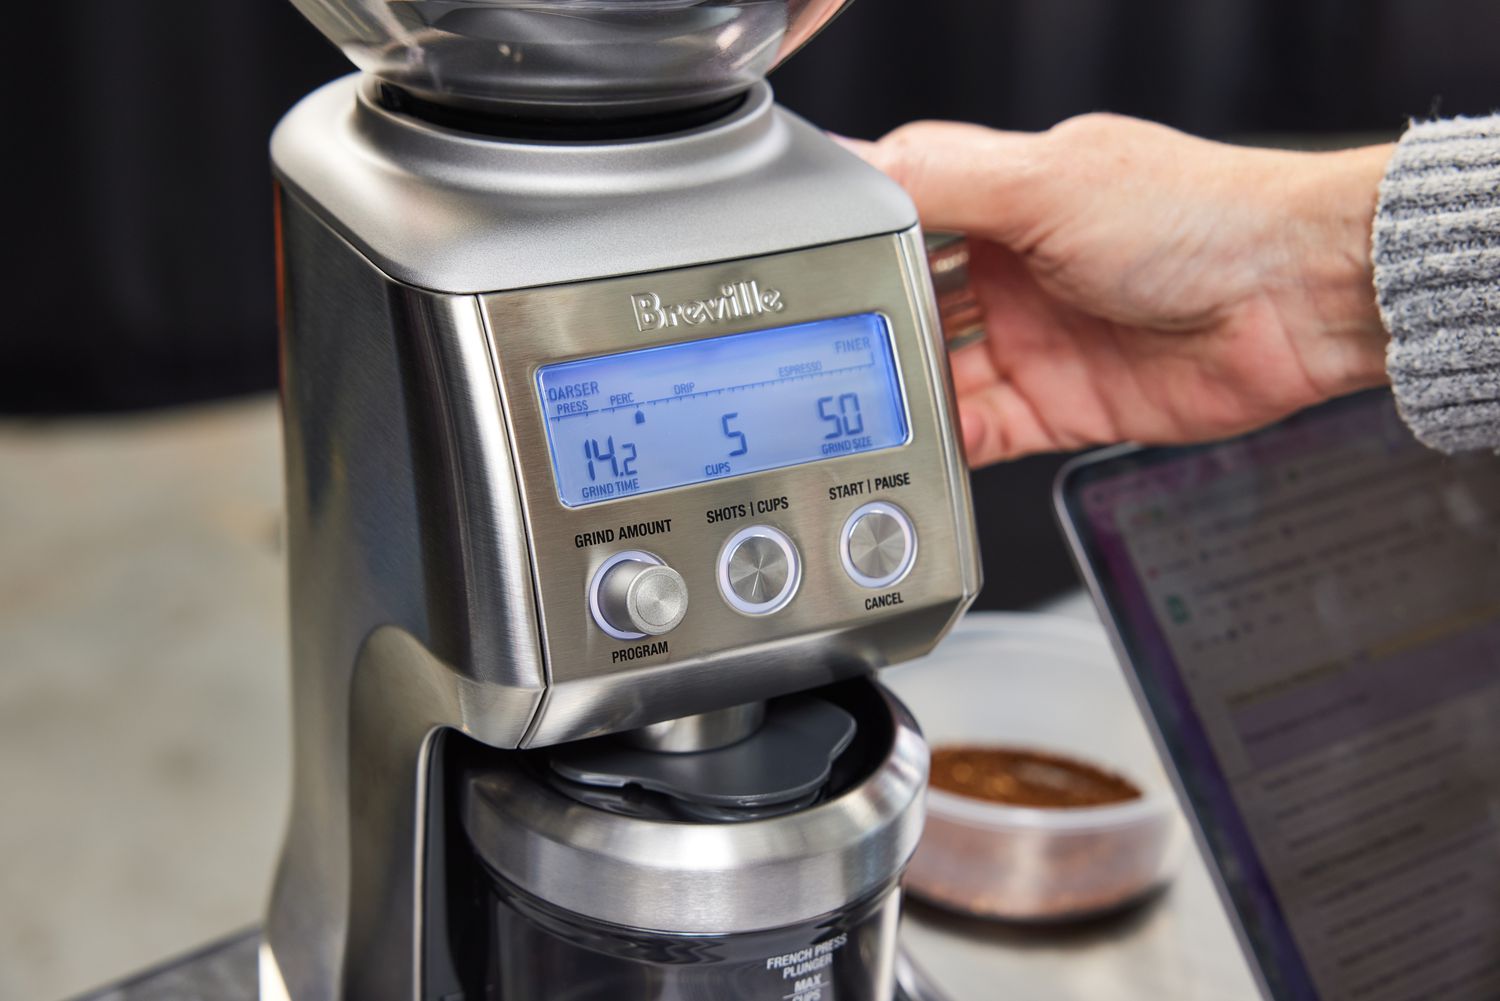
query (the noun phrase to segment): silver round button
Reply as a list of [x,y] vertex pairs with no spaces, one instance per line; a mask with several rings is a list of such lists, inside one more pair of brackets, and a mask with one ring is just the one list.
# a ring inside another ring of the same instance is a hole
[[795,594],[800,578],[800,561],[796,547],[784,533],[768,526],[751,526],[734,533],[721,550],[718,566],[718,578],[721,592],[727,603],[741,612],[754,615],[769,614],[785,606]]
[[916,548],[916,535],[909,518],[901,509],[887,502],[871,502],[855,510],[846,521],[841,538],[841,557],[846,571],[856,583],[869,588],[885,587],[903,578],[913,564]]
[[591,610],[598,625],[608,634],[618,639],[633,639],[667,633],[681,622],[687,611],[688,593],[685,582],[679,573],[651,554],[628,552],[611,557],[596,573],[590,596]]

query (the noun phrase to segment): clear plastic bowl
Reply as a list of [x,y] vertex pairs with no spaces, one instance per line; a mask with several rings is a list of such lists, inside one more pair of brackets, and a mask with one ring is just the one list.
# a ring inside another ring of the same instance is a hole
[[424,100],[521,117],[572,118],[619,118],[645,116],[708,104],[746,90],[799,47],[849,0],[293,0],[298,9],[360,68]]
[[931,745],[992,746],[1035,750],[1067,757],[1119,774],[1143,790],[1140,799],[1097,807],[1052,809],[1008,806],[929,789],[925,831],[905,878],[909,893],[942,907],[979,916],[1019,921],[1060,921],[1098,914],[1130,904],[1165,883],[1176,865],[1185,826],[1151,739],[1101,628],[1097,624],[1045,615],[971,613],[930,657],[885,673],[883,679],[911,709]]

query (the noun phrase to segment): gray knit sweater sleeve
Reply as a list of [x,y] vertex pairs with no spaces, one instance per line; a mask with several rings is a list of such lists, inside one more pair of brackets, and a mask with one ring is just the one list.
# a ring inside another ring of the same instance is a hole
[[1374,231],[1373,252],[1376,290],[1383,319],[1392,336],[1386,363],[1401,412],[1421,441],[1449,452],[1481,448],[1500,449],[1500,115],[1413,124],[1398,145],[1382,182]]

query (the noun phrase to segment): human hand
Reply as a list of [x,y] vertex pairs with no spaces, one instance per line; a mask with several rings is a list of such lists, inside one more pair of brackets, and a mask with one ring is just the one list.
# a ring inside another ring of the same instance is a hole
[[1385,335],[1376,308],[1369,254],[1378,185],[1392,146],[1320,154],[1244,148],[1197,139],[1153,123],[1089,114],[1039,134],[1006,133],[958,123],[920,122],[901,127],[875,143],[845,142],[908,189],[927,228],[969,234],[971,284],[986,314],[986,339],[951,356],[969,463],[979,465],[1032,453],[1128,440],[1165,444],[1211,439],[1249,430],[1319,401],[1385,381]]

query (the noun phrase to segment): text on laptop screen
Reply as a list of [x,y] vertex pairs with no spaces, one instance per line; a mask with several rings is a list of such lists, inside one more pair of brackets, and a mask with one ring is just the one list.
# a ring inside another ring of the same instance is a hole
[[1500,458],[1445,459],[1414,442],[1384,395],[1344,402],[1234,443],[1197,450],[1166,450],[1079,484],[1074,505],[1102,585],[1141,683],[1264,966],[1269,953],[1278,958],[1266,975],[1277,997],[1377,1000],[1500,998]]

